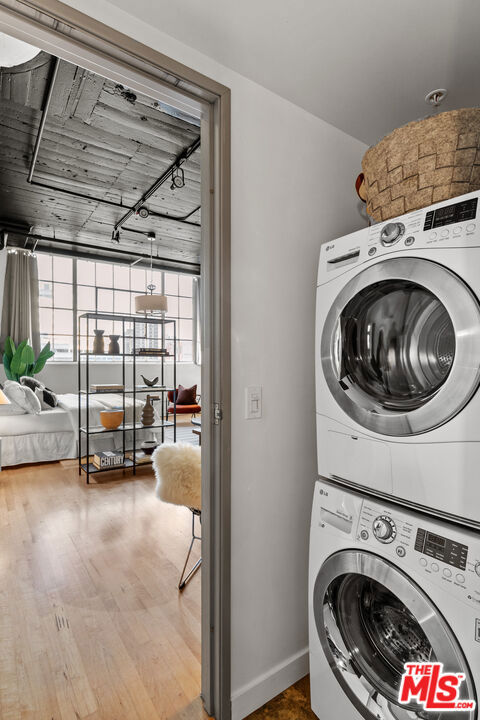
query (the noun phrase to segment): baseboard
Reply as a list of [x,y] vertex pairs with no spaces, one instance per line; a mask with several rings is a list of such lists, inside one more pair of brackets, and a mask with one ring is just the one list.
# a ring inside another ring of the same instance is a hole
[[299,680],[308,673],[309,665],[308,648],[305,648],[238,690],[232,694],[232,720],[242,720],[254,711]]

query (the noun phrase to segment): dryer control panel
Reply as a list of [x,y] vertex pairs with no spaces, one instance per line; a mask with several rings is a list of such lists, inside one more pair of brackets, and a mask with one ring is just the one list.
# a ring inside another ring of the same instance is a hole
[[457,202],[431,210],[427,211],[423,229],[424,231],[446,226],[451,224],[464,222],[470,220],[475,220],[478,202],[478,198],[476,197],[465,201]]
[[433,249],[439,247],[480,247],[480,224],[477,218],[480,192],[476,191],[456,199],[436,204],[377,224],[321,245],[317,284],[321,285],[346,272],[353,266],[376,262],[384,256],[394,253],[410,252],[420,249]]

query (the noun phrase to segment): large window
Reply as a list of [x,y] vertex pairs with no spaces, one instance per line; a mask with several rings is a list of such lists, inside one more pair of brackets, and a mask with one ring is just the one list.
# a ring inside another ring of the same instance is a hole
[[[143,268],[38,253],[40,328],[42,344],[50,341],[56,360],[72,361],[76,359],[78,316],[88,311],[127,314],[134,314],[134,296],[145,292],[146,285],[150,282],[150,270]],[[166,294],[168,298],[168,310],[166,317],[177,320],[177,361],[190,362],[195,360],[194,346],[197,335],[194,330],[197,320],[194,285],[196,281],[193,276],[153,270],[153,280],[157,292]],[[106,335],[122,333],[121,322],[101,322]],[[166,324],[165,346],[172,352],[173,346],[171,326]],[[86,337],[80,337],[80,347],[86,350]]]

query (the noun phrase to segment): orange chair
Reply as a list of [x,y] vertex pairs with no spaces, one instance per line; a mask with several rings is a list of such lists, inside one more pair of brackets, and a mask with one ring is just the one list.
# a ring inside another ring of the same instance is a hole
[[[190,414],[195,417],[197,413],[201,413],[201,405],[199,404],[201,399],[201,395],[197,394],[195,398],[196,400],[195,404],[181,404],[177,403],[176,408],[177,414]],[[174,411],[174,392],[178,392],[178,388],[177,391],[169,390],[167,394],[168,397],[167,420],[169,415],[173,415]]]

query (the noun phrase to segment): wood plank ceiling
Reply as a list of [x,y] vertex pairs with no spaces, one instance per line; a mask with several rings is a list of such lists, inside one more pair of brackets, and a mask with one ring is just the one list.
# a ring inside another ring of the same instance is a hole
[[54,245],[79,252],[83,244],[97,252],[119,250],[126,252],[148,254],[150,250],[147,232],[156,233],[155,254],[177,262],[200,263],[200,159],[198,150],[182,165],[185,175],[185,187],[172,190],[170,179],[144,204],[151,213],[188,218],[182,222],[150,214],[145,220],[134,214],[125,224],[118,244],[112,240],[112,228],[124,214],[200,134],[199,120],[187,116],[89,71],[60,60],[34,174],[35,181],[86,195],[88,199],[28,183],[27,179],[48,85],[55,59],[42,51],[34,60],[15,68],[0,68],[0,227],[25,227],[33,235],[65,241],[72,244]]

